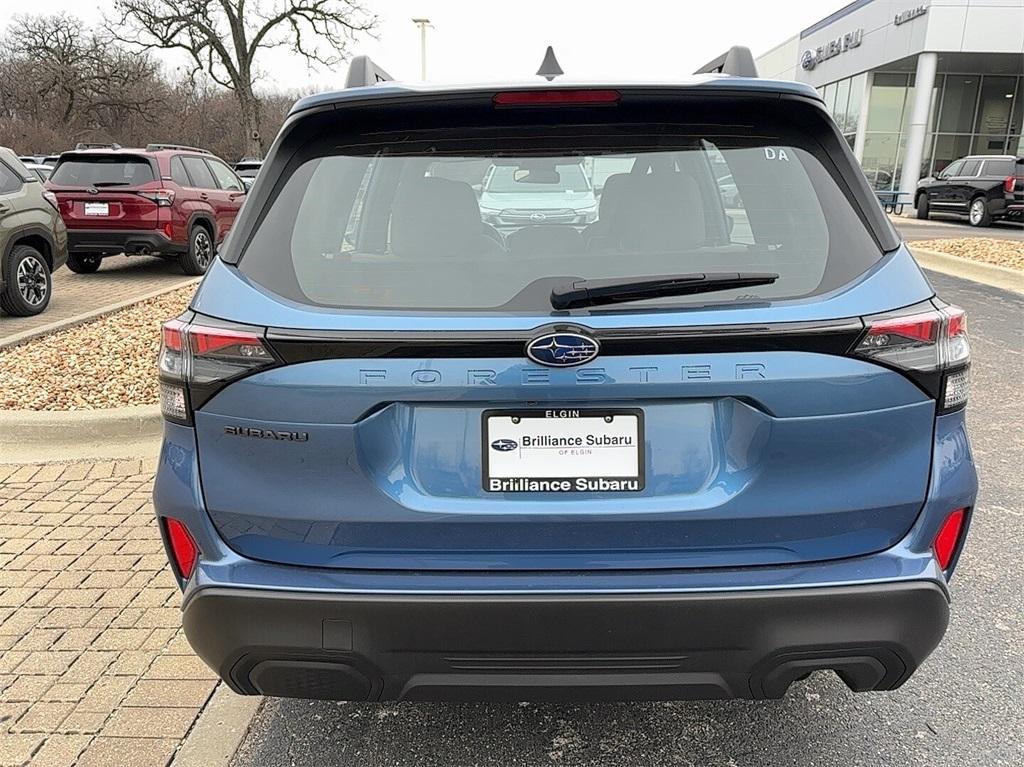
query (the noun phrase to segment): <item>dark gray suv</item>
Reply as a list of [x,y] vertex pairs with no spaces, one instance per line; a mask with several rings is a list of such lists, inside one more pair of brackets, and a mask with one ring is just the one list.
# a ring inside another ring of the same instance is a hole
[[9,315],[24,316],[39,314],[48,306],[52,291],[51,273],[65,263],[67,256],[67,231],[58,211],[56,196],[44,189],[38,176],[26,168],[11,149],[0,147],[0,308]]

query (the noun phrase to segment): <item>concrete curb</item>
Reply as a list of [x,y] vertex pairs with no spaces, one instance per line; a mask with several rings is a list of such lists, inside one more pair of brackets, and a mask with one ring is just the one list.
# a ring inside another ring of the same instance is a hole
[[1024,272],[1006,267],[974,261],[931,250],[915,247],[913,243],[907,243],[918,264],[923,268],[966,279],[1024,295]]
[[224,684],[220,682],[172,760],[169,767],[227,767],[248,731],[252,721],[263,701],[261,696],[244,696],[235,693]]
[[33,463],[53,461],[88,460],[135,457],[155,454],[164,426],[158,405],[148,405],[89,411],[0,411],[0,463]]
[[0,339],[0,349],[14,347],[43,336],[82,324],[133,305],[197,283],[201,280],[199,276],[176,284],[172,286],[167,286],[151,292],[112,304],[72,317],[50,323],[36,328],[11,335]]

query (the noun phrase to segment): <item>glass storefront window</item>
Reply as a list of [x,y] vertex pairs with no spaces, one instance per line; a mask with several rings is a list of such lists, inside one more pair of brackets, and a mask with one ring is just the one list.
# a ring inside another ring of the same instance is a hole
[[863,100],[864,88],[867,76],[865,73],[852,78],[850,82],[850,91],[845,123],[844,132],[855,134],[863,104]]
[[972,137],[968,135],[941,135],[936,136],[932,173],[936,174],[945,168],[954,161],[971,154]]
[[875,73],[869,98],[867,131],[897,132],[901,131],[902,117],[907,94],[907,74]]
[[1015,78],[1011,76],[984,76],[982,83],[977,118],[974,132],[982,134],[1006,134],[1009,128],[1015,88],[1017,83]]
[[974,116],[978,93],[980,77],[968,75],[948,75],[945,80],[945,88],[938,129],[940,133],[971,133],[973,129]]
[[898,133],[868,133],[865,138],[865,142],[862,161],[862,167],[869,182],[875,190],[892,190],[895,181],[897,170],[897,160],[900,141]]
[[1017,142],[1014,137],[1021,137],[1024,132],[1024,76],[1018,79],[1018,82],[1012,110],[1011,124],[1009,129],[1011,150]]
[[978,135],[973,137],[973,141],[970,152],[972,154],[1004,154],[1007,137],[1004,133],[997,135]]
[[848,132],[847,117],[848,112],[847,109],[849,100],[850,88],[850,79],[845,79],[840,81],[836,85],[836,98],[833,116],[839,127],[842,132]]
[[834,114],[835,108],[836,90],[837,92],[836,83],[832,83],[825,86],[823,96],[825,103],[826,111],[830,114]]

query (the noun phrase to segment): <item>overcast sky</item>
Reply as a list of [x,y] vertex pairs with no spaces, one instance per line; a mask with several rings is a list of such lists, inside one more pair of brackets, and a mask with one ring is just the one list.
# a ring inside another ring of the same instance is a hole
[[[564,70],[573,77],[664,78],[687,75],[734,44],[745,44],[759,55],[847,3],[840,0],[816,2],[737,0],[514,0],[505,3],[488,0],[365,0],[364,5],[381,17],[376,40],[367,37],[353,44],[351,53],[367,53],[398,79],[419,79],[419,33],[411,18],[428,17],[435,27],[428,32],[428,80],[465,81],[519,78],[535,73],[547,44],[553,45]],[[261,67],[264,85],[313,90],[342,86],[345,71],[308,70],[300,57],[276,50],[265,52]],[[94,23],[111,4],[109,0],[34,0],[30,3],[0,2],[0,27],[6,27],[14,13],[72,13]],[[180,57],[162,54],[169,68],[182,64]],[[284,0],[263,0],[268,4],[279,4]]]

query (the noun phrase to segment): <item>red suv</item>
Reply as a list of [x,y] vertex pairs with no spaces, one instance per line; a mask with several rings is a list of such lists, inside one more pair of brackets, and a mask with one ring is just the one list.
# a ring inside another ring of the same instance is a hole
[[202,275],[212,261],[217,245],[225,238],[245,198],[245,185],[228,165],[205,150],[176,145],[150,144],[144,149],[124,149],[115,144],[102,149],[80,147],[62,154],[46,186],[57,195],[60,213],[68,230],[69,246],[68,268],[77,273],[95,273],[104,257],[112,255],[153,255],[177,259],[186,274]]

